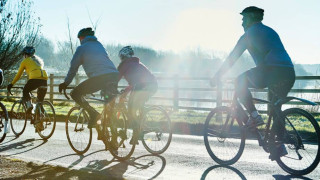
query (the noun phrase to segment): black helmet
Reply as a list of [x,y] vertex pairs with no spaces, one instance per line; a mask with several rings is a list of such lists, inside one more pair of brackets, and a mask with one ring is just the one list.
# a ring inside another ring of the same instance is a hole
[[89,28],[85,28],[81,29],[78,33],[78,37],[77,35],[78,39],[79,37],[94,36],[95,32],[93,31],[91,27],[87,27]]
[[250,12],[257,13],[262,13],[263,15],[264,11],[264,10],[260,8],[254,6],[250,6],[246,8],[239,14],[244,15],[246,13],[252,13]]
[[35,48],[32,46],[27,46],[23,49],[22,53],[25,54],[32,56],[35,54]]

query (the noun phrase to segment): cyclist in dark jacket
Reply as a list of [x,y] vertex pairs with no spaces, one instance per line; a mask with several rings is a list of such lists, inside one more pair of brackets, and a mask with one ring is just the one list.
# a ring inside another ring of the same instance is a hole
[[[248,88],[268,88],[272,95],[270,101],[274,98],[282,98],[287,96],[295,81],[295,73],[293,64],[280,39],[279,35],[271,28],[261,23],[264,14],[264,10],[253,6],[251,6],[244,9],[240,14],[243,15],[243,21],[242,25],[244,29],[245,33],[241,36],[236,45],[211,81],[212,86],[223,74],[227,72],[246,49],[250,53],[256,65],[256,67],[249,70],[242,74],[237,78],[235,88],[237,97],[244,105],[250,114],[250,118],[247,125],[251,127],[258,126],[264,124],[261,116],[258,112],[253,103],[252,96]],[[284,120],[282,119],[276,118],[272,129],[278,141],[281,142],[283,137],[284,130]],[[280,143],[271,152],[270,158],[273,160],[276,156],[282,156],[287,154],[284,144]]]
[[[155,77],[148,69],[144,64],[140,62],[139,58],[133,57],[134,53],[133,49],[129,46],[126,46],[119,51],[119,55],[121,62],[118,67],[118,70],[120,74],[119,80],[123,77],[126,79],[129,85],[125,90],[125,91],[122,95],[121,100],[123,100],[126,95],[131,91],[129,99],[128,108],[130,117],[133,121],[135,129],[133,136],[137,138],[137,130],[139,123],[139,118],[137,117],[137,113],[144,105],[149,98],[157,92],[158,86],[157,81]],[[129,142],[132,144],[132,140]]]

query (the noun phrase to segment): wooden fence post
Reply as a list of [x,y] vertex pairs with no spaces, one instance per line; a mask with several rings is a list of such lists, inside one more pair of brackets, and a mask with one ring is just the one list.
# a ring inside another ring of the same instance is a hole
[[219,81],[217,85],[216,101],[216,106],[219,107],[217,106],[222,106],[222,97],[223,95],[222,90],[223,86],[222,88],[222,83]]
[[49,99],[51,103],[53,103],[54,93],[53,95],[54,91],[54,85],[53,87],[54,83],[54,74],[50,74],[49,80],[51,80],[49,82],[50,86],[49,93],[50,91]]
[[173,91],[174,89],[173,96],[173,104],[174,110],[178,110],[179,108],[179,77],[177,73],[175,76],[174,74],[174,87]]

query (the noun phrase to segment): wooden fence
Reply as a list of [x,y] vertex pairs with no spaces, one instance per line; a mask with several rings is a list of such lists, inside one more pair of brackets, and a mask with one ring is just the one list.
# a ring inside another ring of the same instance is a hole
[[[171,76],[161,76],[157,77],[159,83],[159,87],[158,92],[151,100],[153,102],[161,102],[161,104],[172,108],[175,110],[185,109],[183,110],[195,110],[208,111],[212,109],[213,107],[228,103],[230,103],[232,98],[233,87],[223,87],[211,88],[209,85],[209,78],[193,77],[181,77],[177,75]],[[71,101],[73,100],[68,100],[62,95],[58,91],[58,87],[59,83],[63,82],[64,76],[55,76],[54,74],[50,74],[48,82],[48,86],[49,86],[46,98],[52,102],[62,102]],[[303,88],[299,89],[292,89],[290,93],[309,94],[314,94],[318,95],[320,93],[320,89],[315,88],[307,89]],[[299,81],[311,81],[315,82],[320,79],[320,76],[298,76],[296,79]],[[88,77],[77,75],[74,80],[70,86],[75,86]],[[264,93],[267,98],[267,89],[258,90],[253,88],[252,93]],[[24,86],[26,79],[19,80],[17,86]],[[125,87],[126,83],[121,81],[119,84],[119,88]],[[196,106],[184,105],[186,102],[190,104],[196,104]],[[301,103],[297,102],[291,102],[291,104],[301,105]],[[209,104],[206,106],[198,106],[197,104]],[[5,93],[2,93],[1,99],[8,97],[3,95]],[[318,99],[308,99],[315,101],[319,104]],[[183,94],[188,94],[190,96],[182,97]],[[3,88],[0,92],[7,92]],[[200,93],[198,97],[193,94]],[[167,93],[160,93],[165,91]]]

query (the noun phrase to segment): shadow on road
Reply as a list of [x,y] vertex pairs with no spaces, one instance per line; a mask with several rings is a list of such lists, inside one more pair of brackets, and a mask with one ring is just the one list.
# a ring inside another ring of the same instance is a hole
[[18,137],[14,135],[10,135],[5,137],[8,138],[13,137],[13,139],[8,140],[10,141],[4,141],[6,142],[0,143],[0,145],[2,145],[7,144],[17,139],[18,139]]
[[[27,139],[23,141],[18,142],[11,144],[3,146],[0,146],[0,152],[7,151],[11,149],[25,149],[24,151],[12,154],[4,155],[7,156],[11,156],[21,154],[32,150],[37,148],[41,146],[47,142],[47,140],[37,139],[31,138],[33,139]],[[41,141],[39,140],[43,141],[42,143],[36,146],[34,146],[34,142],[37,141]],[[28,149],[25,148],[31,147],[33,148]],[[34,147],[32,147],[33,145]]]
[[307,177],[301,176],[287,175],[274,175],[272,176],[276,179],[274,180],[290,180],[295,179],[300,180],[298,179],[303,180],[313,180]]
[[[58,167],[54,167],[47,165],[39,165],[32,163],[27,163],[28,172],[22,175],[11,177],[6,180],[13,179],[77,179],[81,180],[90,179],[126,179],[132,177],[136,179],[153,179],[159,176],[163,171],[166,165],[166,161],[164,157],[160,156],[149,155],[145,155],[135,158],[121,162],[113,160],[112,161],[102,160],[95,160],[88,162],[87,166],[82,168],[78,170],[66,168]],[[112,166],[111,163],[116,163]]]
[[[212,166],[205,170],[201,177],[201,180],[210,179],[239,179],[246,180],[246,177],[237,169],[233,167],[229,166],[215,165],[216,166]],[[218,171],[220,173],[214,173],[214,171]]]
[[68,166],[68,168],[72,168],[81,162],[84,158],[96,153],[105,151],[104,149],[100,149],[102,150],[95,151],[85,155],[80,155],[75,153],[69,154],[62,156],[52,159],[49,160],[44,162],[44,164],[60,159],[71,156],[79,156],[79,159],[75,161]]

